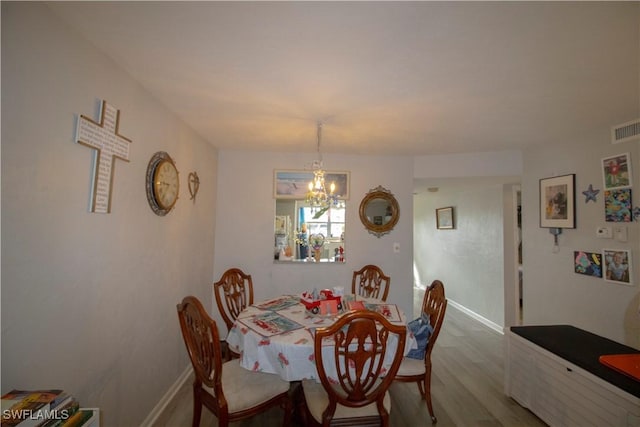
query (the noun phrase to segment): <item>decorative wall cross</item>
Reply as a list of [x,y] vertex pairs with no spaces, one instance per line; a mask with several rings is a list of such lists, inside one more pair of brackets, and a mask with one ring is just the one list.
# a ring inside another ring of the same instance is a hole
[[111,213],[111,189],[113,182],[113,171],[116,158],[129,162],[129,148],[130,140],[118,134],[119,124],[119,110],[102,100],[99,123],[81,114],[77,126],[76,139],[77,143],[87,146],[95,150],[94,154],[90,212],[101,213]]

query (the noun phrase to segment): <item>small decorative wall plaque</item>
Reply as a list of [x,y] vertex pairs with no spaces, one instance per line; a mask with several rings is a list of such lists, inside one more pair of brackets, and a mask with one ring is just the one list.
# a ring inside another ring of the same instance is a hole
[[193,200],[195,204],[195,199],[199,189],[199,185],[200,183],[199,178],[196,171],[193,172],[189,173],[188,180],[188,187],[190,195],[191,195],[190,200]]
[[593,189],[593,185],[589,184],[589,188],[581,193],[585,196],[585,203],[587,203],[590,201],[597,202],[597,197],[596,199],[597,194],[601,191],[598,189]]

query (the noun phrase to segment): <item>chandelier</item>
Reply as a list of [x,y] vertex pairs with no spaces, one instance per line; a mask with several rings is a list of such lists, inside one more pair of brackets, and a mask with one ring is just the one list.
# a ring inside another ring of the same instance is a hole
[[317,130],[317,142],[318,160],[313,161],[312,168],[314,176],[312,181],[308,185],[309,192],[307,192],[306,201],[312,208],[319,208],[324,210],[332,205],[338,205],[338,198],[335,194],[335,183],[331,183],[328,192],[325,183],[325,171],[323,168],[322,156],[320,150],[322,123],[318,121]]

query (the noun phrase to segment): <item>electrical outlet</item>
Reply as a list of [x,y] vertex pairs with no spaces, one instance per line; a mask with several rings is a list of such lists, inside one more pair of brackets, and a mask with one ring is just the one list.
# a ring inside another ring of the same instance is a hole
[[612,231],[612,227],[610,226],[607,226],[603,227],[598,227],[596,230],[596,236],[599,238],[612,238],[613,236]]

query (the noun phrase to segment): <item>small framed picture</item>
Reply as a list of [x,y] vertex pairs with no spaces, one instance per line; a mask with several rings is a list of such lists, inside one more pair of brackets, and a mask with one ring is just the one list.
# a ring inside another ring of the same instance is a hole
[[[274,170],[274,198],[279,199],[304,199],[309,191],[308,184],[313,180],[314,176],[313,171],[297,170]],[[324,174],[326,187],[328,192],[331,184],[334,184],[334,193],[338,199],[345,200],[349,199],[349,188],[350,172],[340,172],[328,171]]]
[[575,273],[595,277],[602,278],[603,274],[602,254],[600,253],[583,251],[574,251],[574,267]]
[[454,214],[453,207],[445,207],[436,209],[436,221],[437,229],[454,229]]
[[631,188],[619,188],[621,189],[609,190],[605,190],[604,194],[605,214],[605,221],[610,222],[631,222],[633,218],[631,194]]
[[630,187],[632,182],[630,157],[629,153],[624,153],[602,159],[602,163],[603,181],[605,190],[617,189],[618,188]]
[[604,276],[607,281],[614,282],[626,285],[632,285],[632,271],[631,254],[629,250],[613,249],[604,249],[603,256],[604,260],[605,274]]
[[575,228],[575,174],[540,179],[540,227],[545,228]]

